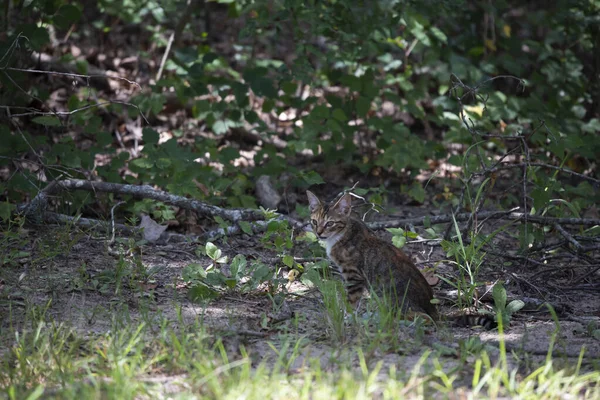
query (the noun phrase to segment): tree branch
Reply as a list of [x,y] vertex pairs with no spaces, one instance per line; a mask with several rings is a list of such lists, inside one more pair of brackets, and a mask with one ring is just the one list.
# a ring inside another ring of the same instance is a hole
[[[495,219],[516,220],[520,221],[525,219],[529,222],[537,223],[545,225],[552,225],[556,224],[567,225],[578,225],[589,226],[600,225],[600,219],[570,218],[559,218],[538,216],[517,212],[493,211],[484,211],[476,213],[477,219]],[[402,227],[408,225],[420,226],[424,225],[426,220],[433,224],[438,224],[451,222],[454,217],[450,214],[445,215],[411,218],[406,219],[371,222],[367,224],[371,229],[378,230],[388,228]],[[473,216],[473,213],[461,213],[454,216],[457,221],[466,221]]]
[[[93,192],[101,192],[128,195],[138,198],[146,198],[155,200],[185,209],[194,211],[203,216],[209,216],[213,217],[218,216],[234,223],[244,220],[249,221],[254,221],[263,220],[265,217],[262,211],[254,209],[227,209],[212,205],[196,200],[187,198],[182,196],[174,195],[164,191],[155,189],[148,185],[134,185],[103,182],[98,182],[75,179],[56,180],[42,191],[41,201],[45,199],[51,194],[55,194],[60,190],[83,190]],[[277,213],[276,218],[286,220],[295,228],[300,228],[305,226],[306,224],[289,216]],[[19,207],[21,209],[31,209],[27,205]],[[37,206],[34,208],[43,210],[46,207]],[[37,195],[35,199],[39,199]]]

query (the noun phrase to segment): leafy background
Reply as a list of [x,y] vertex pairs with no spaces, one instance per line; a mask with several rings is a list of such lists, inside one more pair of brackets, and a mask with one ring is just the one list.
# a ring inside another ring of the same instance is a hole
[[[554,3],[415,1],[209,1],[200,3],[175,1],[77,2],[34,0],[8,4],[1,43],[0,102],[3,106],[0,149],[1,218],[7,220],[17,204],[32,198],[47,182],[62,176],[157,186],[173,193],[228,207],[255,208],[254,183],[260,175],[270,175],[286,199],[280,210],[306,216],[301,197],[305,188],[326,182],[328,197],[360,180],[371,202],[429,204],[441,210],[506,209],[520,205],[522,211],[549,216],[597,216],[598,188],[596,157],[600,153],[599,2],[586,0]],[[68,202],[56,202],[54,208],[107,218],[112,199],[73,193]],[[176,209],[149,200],[128,202],[124,214],[150,212],[161,221],[179,220],[185,230],[194,229]],[[532,226],[520,243],[525,247],[544,236]],[[470,196],[485,187],[485,196]]]

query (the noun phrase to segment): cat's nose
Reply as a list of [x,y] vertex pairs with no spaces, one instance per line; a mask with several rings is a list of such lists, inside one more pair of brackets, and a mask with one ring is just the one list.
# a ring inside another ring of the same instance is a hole
[[318,227],[316,231],[318,237],[321,237],[323,233],[324,229],[324,227]]

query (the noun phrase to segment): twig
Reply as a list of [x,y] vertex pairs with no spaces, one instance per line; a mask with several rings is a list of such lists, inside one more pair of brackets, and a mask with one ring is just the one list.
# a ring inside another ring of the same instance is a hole
[[114,210],[119,206],[125,203],[124,201],[120,201],[114,205],[111,209],[111,224],[112,222],[111,229],[111,237],[109,243],[110,244],[114,243],[115,239],[115,225]]
[[530,162],[528,163],[508,164],[504,164],[488,169],[488,172],[495,172],[500,170],[516,168],[529,167],[540,167],[557,170],[563,173],[578,177],[595,183],[600,185],[600,180],[595,178],[578,173],[570,170],[564,167],[560,167],[544,163],[536,162]]
[[193,11],[197,4],[197,1],[187,0],[185,10],[184,8],[183,14],[180,18],[178,23],[173,31],[170,36],[164,53],[159,68],[156,78],[156,82],[161,79],[165,64],[168,59],[171,49],[173,45],[178,43],[180,37],[185,27],[191,18],[193,13]]
[[221,331],[220,333],[235,335],[244,336],[255,337],[262,338],[270,336],[272,333],[266,332],[262,332],[249,330],[245,330],[241,329],[243,330],[239,330]]
[[[589,264],[582,264],[576,265],[570,264],[567,266],[562,266],[545,268],[527,277],[528,279],[532,279],[540,275],[549,276],[550,273],[558,271],[564,271],[567,269],[572,269],[570,270],[581,268],[600,268],[600,264],[591,265]],[[576,282],[580,279],[578,278],[575,282]]]
[[186,209],[195,211],[204,216],[217,216],[235,222],[242,220],[258,220],[263,218],[263,214],[260,210],[240,209],[226,209],[201,202],[201,201],[186,198],[182,196],[174,195],[164,191],[155,189],[148,185],[133,185],[72,179],[58,181],[56,188],[60,188],[64,190],[84,190],[94,192],[101,192],[125,195],[130,195],[137,198],[146,198],[159,201]]
[[[74,217],[47,211],[42,214],[42,219],[45,223],[54,224],[70,224],[78,226],[82,228],[100,229],[109,232],[109,222],[80,217]],[[130,234],[134,234],[139,232],[139,229],[129,226],[123,224],[115,223],[113,228],[118,231]]]
[[58,183],[58,179],[51,182],[32,199],[29,203],[21,205],[17,207],[17,212],[24,214],[25,218],[33,221],[37,223],[41,222],[43,218],[43,215],[47,207],[48,196],[54,189]]
[[[108,105],[115,104],[119,104],[129,106],[135,108],[142,117],[146,123],[146,124],[150,125],[150,124],[146,117],[138,106],[132,103],[122,101],[112,100],[106,101],[94,104],[90,104],[70,111],[52,111],[48,112],[38,111],[37,110],[18,114],[12,114],[11,116],[12,118],[35,115],[46,116],[70,116],[82,111],[93,108],[96,108]],[[12,106],[0,105],[0,108],[8,109],[12,109]]]
[[[559,218],[529,215],[519,212],[493,211],[483,211],[476,214],[478,219],[498,219],[515,220],[520,221],[527,217],[528,222],[531,222],[546,225],[550,225],[557,223],[564,225],[575,225],[592,226],[600,224],[600,219],[572,218]],[[422,226],[427,221],[432,224],[438,224],[451,222],[453,218],[451,214],[422,217],[410,218],[406,219],[371,222],[367,224],[371,229],[378,230],[387,228],[402,227],[407,225]],[[471,213],[461,213],[454,216],[457,221],[466,221],[474,215]]]
[[554,223],[553,225],[556,230],[575,247],[578,252],[582,252],[583,250],[583,246],[568,232],[558,223]]
[[125,81],[131,85],[136,86],[140,90],[142,90],[141,86],[136,82],[123,77],[117,76],[112,76],[104,74],[94,74],[86,75],[74,73],[67,72],[49,71],[34,69],[30,69],[11,67],[0,68],[2,70],[22,72],[31,73],[37,73],[51,75],[64,76],[74,78],[81,78],[85,79],[89,81],[90,78],[100,78],[118,80]]
[[[255,226],[261,228],[266,225],[266,221],[257,221],[265,218],[263,211],[252,209],[227,209],[204,203],[200,201],[186,198],[182,196],[174,195],[154,188],[148,185],[133,185],[91,181],[74,179],[66,179],[64,180],[57,180],[40,192],[39,199],[36,195],[37,202],[42,199],[47,199],[44,196],[50,195],[56,193],[59,189],[66,190],[84,190],[94,192],[101,192],[125,195],[130,195],[137,198],[146,198],[155,200],[182,208],[194,211],[203,216],[217,216],[235,223],[243,220],[256,221]],[[289,216],[281,214],[276,214],[275,218],[285,220],[295,228],[304,228],[307,224],[297,220]],[[238,232],[240,228],[236,226],[223,231],[225,234]],[[33,204],[33,200],[30,204],[19,206],[22,211]]]

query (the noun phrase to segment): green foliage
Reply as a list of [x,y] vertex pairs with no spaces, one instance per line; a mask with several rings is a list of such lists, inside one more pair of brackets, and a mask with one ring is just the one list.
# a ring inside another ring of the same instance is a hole
[[325,326],[327,327],[327,332],[331,339],[336,343],[344,343],[347,333],[345,322],[346,310],[348,307],[342,282],[338,280],[324,279],[316,268],[312,268],[304,274],[305,279],[309,281],[317,287],[323,298],[324,314],[323,312]]
[[[180,141],[177,133],[167,140],[159,140],[159,132],[148,127],[143,130],[143,151],[131,160],[111,146],[111,133],[104,130],[97,107],[88,108],[94,89],[86,88],[68,98],[69,118],[46,115],[33,116],[32,122],[63,137],[42,155],[39,162],[90,171],[94,165],[93,154],[102,154],[112,161],[95,169],[105,180],[155,184],[171,192],[234,207],[255,207],[251,182],[261,174],[277,175],[285,171],[299,177],[292,184],[301,188],[323,181],[314,171],[299,171],[284,161],[307,149],[325,155],[325,163],[357,165],[365,173],[380,167],[393,173],[414,175],[429,167],[428,160],[448,158],[449,145],[471,146],[460,162],[465,177],[482,172],[479,153],[487,166],[512,151],[509,137],[527,133],[529,149],[518,149],[531,160],[579,170],[592,166],[600,145],[596,138],[600,128],[593,70],[586,68],[588,55],[598,51],[597,17],[600,6],[595,2],[577,1],[546,8],[533,4],[523,6],[523,15],[518,19],[509,11],[515,6],[507,3],[462,2],[460,7],[447,1],[377,1],[367,4],[347,0],[319,3],[294,0],[272,1],[212,2],[227,5],[229,18],[242,20],[244,26],[229,58],[205,40],[210,31],[197,36],[197,41],[173,48],[162,78],[149,91],[132,97],[131,104],[111,104],[109,111],[134,117],[160,115],[167,101],[165,89],[172,90],[182,104],[192,99],[191,114],[214,134],[212,138],[196,136],[192,143]],[[9,57],[17,44],[38,51],[50,45],[50,30],[67,31],[81,20],[82,6],[68,2],[35,0],[16,5],[23,14],[37,17],[14,27],[0,47]],[[527,177],[534,186],[531,193],[536,214],[561,215],[586,208],[598,200],[597,191],[587,182],[570,185],[559,179],[555,171],[530,166]],[[159,45],[165,45],[173,22],[182,16],[182,3],[173,0],[158,2],[102,0],[93,6],[99,12],[140,27]],[[240,155],[238,148],[220,145],[220,138],[233,129],[249,129],[266,142],[254,157],[255,168],[242,172],[232,164]],[[27,73],[12,71],[10,79],[0,75],[2,104],[25,105],[31,94],[44,101],[49,95],[29,85]],[[18,155],[44,146],[44,136],[4,126],[2,136],[10,136],[10,142],[0,142],[0,155]],[[267,141],[280,133],[261,114],[279,115],[292,109],[298,114],[286,135],[287,147],[278,150]],[[28,182],[38,178],[26,170],[23,178],[15,176],[6,183],[6,198],[13,202],[37,191]],[[70,130],[94,135],[93,148],[84,150],[64,134]],[[427,201],[423,186],[415,180],[401,189],[419,204]],[[294,62],[282,62],[274,46],[278,37],[294,39],[285,50]],[[209,18],[207,5],[184,9],[195,17]],[[113,28],[102,18],[92,22],[93,29],[107,34]],[[256,57],[256,42],[270,39],[260,57]],[[521,199],[507,195],[504,206],[512,206]],[[124,177],[116,172],[125,166],[135,174]],[[522,79],[494,79],[502,75],[517,76]],[[556,204],[556,198],[572,206],[568,209]],[[188,33],[196,33],[196,24],[187,25]],[[207,190],[200,189],[193,181],[201,182]],[[261,99],[259,111],[254,98]],[[497,137],[482,137],[485,132]],[[255,41],[251,47],[245,38]]]
[[5,267],[17,267],[21,260],[28,260],[31,256],[31,252],[27,250],[28,239],[26,233],[22,230],[24,223],[24,219],[20,219],[16,221],[8,220],[8,225],[0,234],[0,268]]
[[392,242],[396,247],[401,248],[405,245],[408,238],[413,239],[418,238],[418,234],[414,232],[408,231],[401,228],[387,228],[386,230],[392,233]]
[[457,239],[456,243],[444,240],[441,244],[446,253],[447,257],[453,257],[457,270],[458,276],[452,279],[442,278],[445,281],[458,290],[458,298],[457,303],[460,308],[470,307],[474,304],[476,289],[480,285],[479,278],[479,272],[485,258],[485,253],[481,250],[489,238],[481,235],[471,237],[468,243],[463,242],[462,234],[455,219],[453,218],[455,232]]
[[[207,242],[203,249],[199,249],[213,262],[204,268],[201,264],[190,264],[183,269],[182,276],[183,280],[190,285],[189,296],[192,300],[198,301],[214,299],[222,293],[229,291],[240,291],[246,293],[256,291],[266,283],[270,293],[276,293],[285,288],[286,279],[280,277],[278,270],[274,271],[272,267],[258,261],[248,262],[245,256],[238,254],[228,263],[228,256],[223,256],[221,251],[213,242]],[[228,273],[224,267],[228,267]]]
[[492,290],[492,295],[494,300],[495,312],[497,317],[501,317],[503,320],[503,326],[508,326],[510,322],[512,315],[524,307],[525,303],[521,300],[516,299],[507,304],[507,296],[506,291],[503,285],[498,281],[494,286]]

